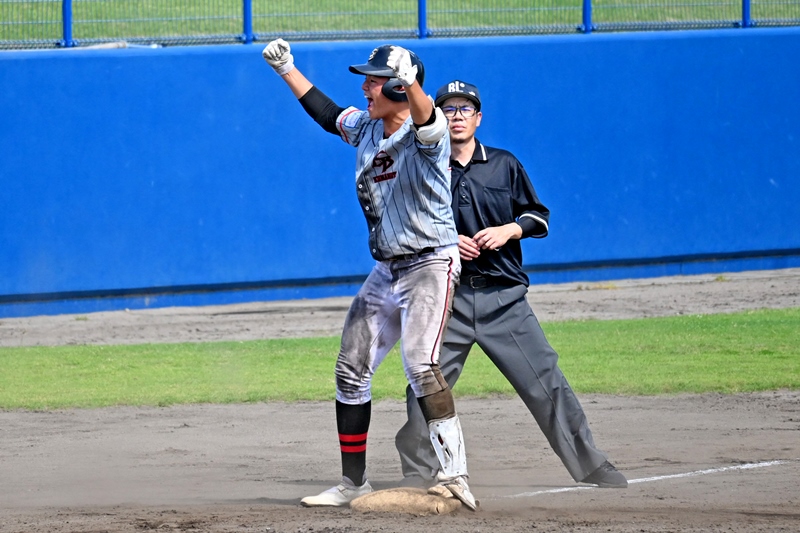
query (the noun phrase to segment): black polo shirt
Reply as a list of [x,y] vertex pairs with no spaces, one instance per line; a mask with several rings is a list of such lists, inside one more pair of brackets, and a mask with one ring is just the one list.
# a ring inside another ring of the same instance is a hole
[[[532,184],[521,163],[508,151],[482,145],[476,138],[476,146],[470,162],[465,167],[451,158],[451,175],[452,205],[458,234],[472,237],[483,228],[504,225],[516,221],[522,228],[524,237],[542,238],[548,234],[549,222],[549,211],[539,200]],[[484,249],[478,258],[470,261],[462,261],[462,281],[473,275],[489,276],[494,283],[511,285],[518,284],[529,285],[529,279],[522,269],[522,255],[520,240],[510,239],[501,249],[494,251]]]

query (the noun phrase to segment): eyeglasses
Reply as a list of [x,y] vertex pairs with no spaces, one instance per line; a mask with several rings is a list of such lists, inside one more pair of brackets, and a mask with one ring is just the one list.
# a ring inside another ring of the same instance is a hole
[[455,117],[455,116],[459,111],[463,118],[468,118],[474,117],[477,111],[476,107],[468,105],[463,106],[446,106],[441,108],[445,116],[449,118]]

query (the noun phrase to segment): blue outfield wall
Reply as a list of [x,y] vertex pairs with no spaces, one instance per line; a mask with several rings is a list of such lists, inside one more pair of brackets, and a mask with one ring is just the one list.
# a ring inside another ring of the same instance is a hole
[[[146,49],[24,51],[0,53],[0,317],[353,294],[371,266],[366,229],[354,192],[354,149],[319,128],[304,112],[284,84],[263,61],[259,44]],[[425,62],[428,92],[457,77],[479,85],[485,102],[479,136],[484,143],[508,148],[523,161],[552,217],[549,237],[525,242],[526,264],[534,283],[607,279],[800,266],[800,31],[800,27],[407,41],[396,41],[415,50]],[[348,65],[365,61],[376,41],[293,44],[296,65],[339,104],[362,106],[361,78],[347,72]]]

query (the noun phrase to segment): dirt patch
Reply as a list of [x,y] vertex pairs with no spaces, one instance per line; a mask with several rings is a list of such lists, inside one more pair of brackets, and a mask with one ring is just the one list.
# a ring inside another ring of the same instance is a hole
[[[158,342],[194,342],[339,335],[352,297],[263,302],[220,306],[169,308],[0,319],[0,346],[68,345],[73,344],[124,344]],[[779,270],[622,280],[612,282],[551,284],[531,286],[528,298],[540,321],[633,318],[693,314],[724,313],[751,309],[800,307],[800,268]]]
[[[562,531],[609,531],[615,533],[648,531],[796,531],[800,522],[800,391],[779,391],[762,394],[637,397],[582,395],[581,399],[598,444],[632,482],[627,490],[588,488],[572,481],[518,398],[462,399],[457,402],[466,438],[473,492],[481,501],[482,511],[423,517],[400,514],[361,513],[348,509],[304,509],[298,500],[336,484],[339,474],[339,454],[332,403],[173,406],[166,408],[114,408],[44,412],[0,411],[0,532],[140,532],[144,531],[297,532]],[[0,342],[3,346],[201,341],[339,334],[349,298],[331,299],[10,319],[0,320]],[[541,320],[629,318],[800,306],[800,268],[775,271],[540,286],[532,287],[528,297]],[[375,404],[369,442],[368,473],[376,489],[393,487],[401,476],[392,438],[404,419],[404,405],[389,401]]]

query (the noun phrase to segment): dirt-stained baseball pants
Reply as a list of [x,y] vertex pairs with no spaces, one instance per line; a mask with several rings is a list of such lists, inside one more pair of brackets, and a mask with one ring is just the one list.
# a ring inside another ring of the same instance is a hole
[[[401,351],[404,368],[414,396],[422,397],[442,391],[446,387],[432,370],[432,365],[437,365],[442,339],[451,311],[454,291],[460,274],[461,266],[457,245],[451,245],[421,256],[377,263],[355,297],[345,320],[340,351],[335,370],[336,380],[336,400],[351,405],[361,405],[371,400],[371,380],[374,372],[394,345],[402,338]],[[426,439],[430,439],[427,424],[425,424]],[[437,471],[440,464],[434,455]]]
[[[440,356],[441,371],[451,388],[455,385],[472,346],[477,343],[512,385],[530,411],[555,452],[576,482],[584,479],[607,459],[604,453],[596,448],[583,409],[557,364],[558,355],[549,344],[526,298],[527,289],[524,285],[510,286],[495,286],[477,289],[462,285],[457,290],[454,300],[453,311]],[[409,420],[396,435],[396,446],[400,455],[404,476],[417,475],[430,480],[438,469],[438,462],[431,446],[428,429],[417,402],[407,390],[407,405]]]

